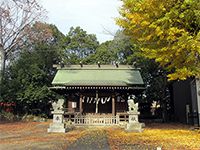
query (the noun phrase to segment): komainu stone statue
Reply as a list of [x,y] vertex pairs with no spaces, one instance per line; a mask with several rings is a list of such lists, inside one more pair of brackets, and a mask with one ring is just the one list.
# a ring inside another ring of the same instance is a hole
[[128,99],[128,104],[129,112],[138,112],[138,103],[135,103],[133,99]]
[[54,111],[58,111],[63,109],[64,99],[60,99],[56,102],[53,102],[52,105]]

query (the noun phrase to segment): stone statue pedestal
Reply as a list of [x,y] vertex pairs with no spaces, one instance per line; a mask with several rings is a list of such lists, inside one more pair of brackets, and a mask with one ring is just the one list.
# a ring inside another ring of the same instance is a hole
[[60,110],[58,110],[50,112],[53,114],[53,123],[51,123],[48,129],[48,132],[56,132],[65,133],[66,131],[64,121],[64,111]]
[[131,111],[127,112],[129,115],[129,121],[125,129],[126,131],[130,132],[134,131],[132,132],[142,132],[143,128],[142,130],[142,123],[139,123],[138,120],[138,115],[141,114],[137,111]]

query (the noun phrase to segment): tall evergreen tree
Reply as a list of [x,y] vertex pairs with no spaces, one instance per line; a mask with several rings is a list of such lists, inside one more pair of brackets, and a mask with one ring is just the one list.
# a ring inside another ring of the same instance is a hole
[[78,63],[85,58],[90,55],[94,53],[99,45],[99,43],[97,40],[96,36],[93,34],[86,34],[88,33],[79,27],[73,28],[75,27],[71,27],[69,32],[66,36],[66,43],[65,41],[66,47],[66,59],[67,63],[73,64],[77,64]]

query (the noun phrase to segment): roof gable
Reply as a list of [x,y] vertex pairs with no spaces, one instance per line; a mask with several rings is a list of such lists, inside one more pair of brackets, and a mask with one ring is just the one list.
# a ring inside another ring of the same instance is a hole
[[119,68],[115,68],[112,66],[108,65],[104,65],[99,68],[96,66],[88,66],[90,65],[82,67],[76,66],[75,66],[63,68],[58,69],[58,70],[52,82],[53,85],[77,86],[127,86],[142,85],[144,84],[142,78],[138,69],[135,69],[129,66],[120,66]]

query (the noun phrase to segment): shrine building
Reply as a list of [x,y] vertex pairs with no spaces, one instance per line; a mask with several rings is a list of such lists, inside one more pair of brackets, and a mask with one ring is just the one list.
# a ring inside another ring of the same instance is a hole
[[127,101],[129,96],[134,95],[141,95],[145,88],[143,80],[140,73],[139,69],[135,68],[131,66],[123,65],[83,65],[66,65],[65,66],[55,65],[57,72],[52,82],[53,87],[49,88],[64,97],[65,101],[65,107],[66,115],[82,116],[87,115],[104,115],[115,116],[121,114],[126,113],[128,109]]

